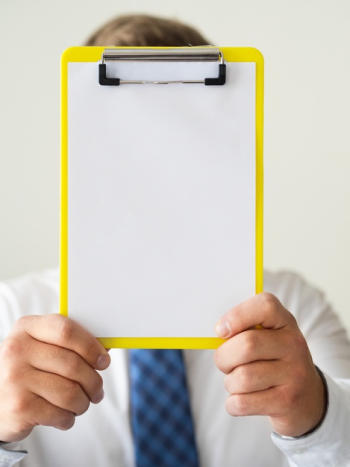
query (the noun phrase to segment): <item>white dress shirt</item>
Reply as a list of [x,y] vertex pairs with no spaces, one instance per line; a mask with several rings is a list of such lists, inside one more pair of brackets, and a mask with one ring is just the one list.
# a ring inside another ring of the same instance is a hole
[[[265,273],[265,290],[275,294],[287,309],[293,313],[308,343],[315,363],[324,373],[328,384],[329,404],[326,416],[321,426],[309,436],[298,438],[283,438],[273,433],[267,417],[232,417],[225,411],[225,400],[227,396],[223,383],[223,374],[215,367],[212,350],[185,350],[184,355],[197,443],[201,467],[307,467],[350,466],[350,344],[345,331],[320,292],[307,285],[297,274],[283,273]],[[75,426],[70,431],[62,431],[49,427],[36,427],[30,435],[20,443],[20,449],[28,450],[28,455],[19,463],[23,467],[61,467],[65,465],[80,467],[134,467],[134,461],[132,437],[130,425],[127,351],[113,348],[110,352],[112,362],[109,368],[101,373],[104,380],[105,398],[99,405],[92,405],[84,415],[76,418]],[[26,314],[58,313],[59,287],[58,270],[51,270],[26,276],[0,285],[0,340],[4,339],[9,332],[15,320]],[[11,461],[11,443],[0,447],[0,467],[11,467],[24,454],[14,454]]]

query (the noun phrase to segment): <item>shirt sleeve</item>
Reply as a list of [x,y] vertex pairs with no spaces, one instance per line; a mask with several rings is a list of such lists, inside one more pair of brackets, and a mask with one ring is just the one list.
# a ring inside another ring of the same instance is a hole
[[298,275],[287,272],[283,272],[276,277],[269,277],[274,285],[273,279],[277,279],[272,291],[281,301],[286,308],[293,313],[308,344],[314,363],[323,372],[328,388],[328,407],[326,415],[321,425],[308,435],[297,438],[286,438],[272,433],[272,439],[276,446],[287,456],[290,466],[295,467],[350,467],[350,343],[343,325],[321,292],[308,284]]
[[17,444],[13,443],[6,443],[0,442],[0,467],[11,467],[13,466],[20,461],[27,455],[27,451],[23,451],[17,450]]
[[[58,270],[56,269],[31,274],[12,280],[5,282],[0,282],[0,344],[6,337],[17,319],[27,314],[36,314],[40,315],[58,312]],[[0,467],[11,467],[26,457],[27,451],[20,450],[19,443],[5,443],[0,441]]]
[[4,340],[12,328],[16,320],[25,315],[42,315],[59,312],[59,284],[58,269],[49,270],[28,274],[18,278],[4,282],[0,282],[0,342]]
[[280,437],[273,432],[272,439],[278,448],[283,451],[288,458],[291,467],[329,467],[333,466],[342,467],[348,467],[350,464],[350,444],[349,440],[350,426],[350,380],[334,379],[324,374],[327,383],[329,403],[327,412],[322,424],[313,432],[305,437],[293,438]]

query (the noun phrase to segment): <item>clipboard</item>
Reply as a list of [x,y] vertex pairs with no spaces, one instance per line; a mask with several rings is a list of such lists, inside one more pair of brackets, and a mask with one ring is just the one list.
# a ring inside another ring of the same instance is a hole
[[229,309],[263,289],[263,56],[254,48],[183,47],[179,48],[137,48],[71,47],[63,53],[61,66],[61,239],[60,262],[60,313],[74,319],[93,333],[106,348],[216,348],[224,341],[215,336],[215,322]]

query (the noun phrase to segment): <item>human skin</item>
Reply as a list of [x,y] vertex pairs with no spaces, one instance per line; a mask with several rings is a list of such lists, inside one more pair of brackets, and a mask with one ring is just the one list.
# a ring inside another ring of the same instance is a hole
[[[219,321],[216,328],[219,336],[228,340],[215,351],[215,361],[218,367],[225,375],[225,386],[229,394],[226,404],[227,411],[233,416],[268,415],[275,432],[287,436],[299,436],[315,428],[322,420],[325,410],[325,387],[315,368],[305,340],[294,318],[272,294],[262,293],[232,309]],[[36,425],[52,426],[64,430],[73,427],[76,416],[84,413],[91,403],[99,403],[103,398],[102,378],[96,370],[103,370],[109,366],[111,357],[95,337],[72,320],[61,315],[42,316],[27,316],[18,320],[0,348],[0,440],[9,442],[24,439]],[[255,329],[258,324],[263,329]]]
[[322,380],[313,363],[309,349],[293,315],[285,308],[273,294],[261,293],[235,307],[223,316],[216,326],[216,331],[219,337],[227,339],[215,352],[215,362],[220,371],[224,373],[224,385],[229,394],[226,403],[226,410],[233,416],[265,415],[269,417],[273,430],[280,435],[294,437],[303,435],[315,429],[323,419],[326,408],[326,391]]
[[52,426],[65,431],[74,425],[75,417],[84,413],[91,403],[99,403],[104,397],[102,378],[96,370],[104,370],[110,365],[110,358],[107,352],[95,337],[72,320],[61,315],[54,314],[45,316],[27,316],[19,319],[0,347],[0,440],[6,442],[18,441],[26,438],[36,425]]

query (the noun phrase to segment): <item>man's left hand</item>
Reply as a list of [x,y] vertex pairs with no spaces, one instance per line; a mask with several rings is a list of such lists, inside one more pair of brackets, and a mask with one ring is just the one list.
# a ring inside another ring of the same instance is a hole
[[230,394],[226,402],[226,409],[232,416],[263,415],[269,416],[274,431],[281,435],[294,437],[302,435],[314,429],[321,421],[325,413],[326,395],[324,384],[314,365],[306,342],[293,315],[285,309],[275,296],[264,292],[242,303],[225,314],[215,327],[219,337],[227,339],[215,352],[215,361],[217,366],[225,375],[224,381],[226,390]]

